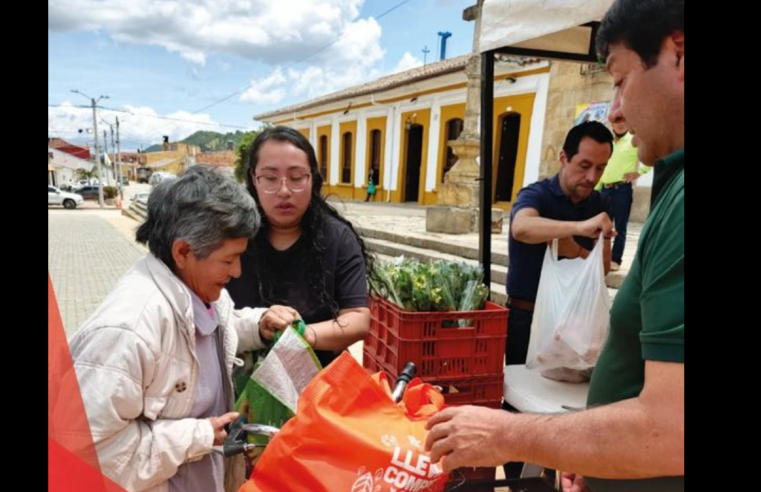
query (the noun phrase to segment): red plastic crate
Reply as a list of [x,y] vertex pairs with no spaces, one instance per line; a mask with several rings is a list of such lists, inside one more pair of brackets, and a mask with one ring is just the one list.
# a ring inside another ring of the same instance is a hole
[[370,355],[366,349],[363,352],[363,366],[370,374],[374,374],[380,372],[385,371],[385,368],[376,360]]
[[[491,375],[466,377],[444,378],[440,379],[432,378],[422,378],[424,382],[441,387],[447,405],[475,405],[498,409],[502,407],[503,389],[503,373]],[[378,360],[366,349],[363,352],[363,365],[369,372],[374,373],[384,371],[394,378],[396,377],[388,367]]]
[[494,482],[496,478],[496,468],[461,468],[451,473],[450,478],[447,484],[447,487],[457,486],[465,481],[470,485],[474,484],[489,483]]
[[431,384],[442,387],[445,398],[445,402],[449,405],[474,405],[483,406],[491,408],[501,408],[504,391],[504,376],[501,374],[495,375],[439,381],[435,381]]
[[[409,361],[418,365],[418,376],[425,381],[502,374],[509,309],[488,301],[484,310],[469,312],[433,312],[429,313],[407,312],[383,298],[373,296],[371,304],[371,325],[370,332],[365,341],[365,350],[395,379]],[[462,328],[445,326],[463,320],[469,320],[469,326]]]

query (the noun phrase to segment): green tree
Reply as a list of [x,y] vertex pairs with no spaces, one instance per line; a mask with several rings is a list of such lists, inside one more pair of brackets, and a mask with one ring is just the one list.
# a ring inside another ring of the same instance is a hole
[[254,141],[260,132],[248,132],[242,137],[239,144],[236,149],[236,157],[234,175],[236,180],[242,183],[245,182],[245,168],[249,158],[252,146]]
[[98,173],[97,169],[94,165],[90,170],[80,168],[76,170],[76,175],[79,180],[88,180],[93,179],[98,177]]

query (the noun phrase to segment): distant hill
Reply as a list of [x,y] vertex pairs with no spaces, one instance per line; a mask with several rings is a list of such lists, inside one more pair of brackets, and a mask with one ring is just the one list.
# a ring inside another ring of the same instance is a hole
[[[228,142],[232,142],[232,150],[236,150],[246,133],[246,132],[239,131],[222,134],[217,132],[207,131],[199,131],[182,140],[179,142],[199,146],[203,152],[210,152],[228,150]],[[156,152],[162,150],[162,144],[158,144],[150,146],[143,152]]]

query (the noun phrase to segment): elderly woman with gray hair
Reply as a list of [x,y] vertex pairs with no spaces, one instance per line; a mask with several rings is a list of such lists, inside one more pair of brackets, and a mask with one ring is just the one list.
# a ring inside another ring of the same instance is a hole
[[233,404],[231,374],[237,353],[263,348],[256,310],[236,311],[224,285],[240,273],[240,257],[260,225],[255,200],[237,183],[199,167],[158,185],[149,202],[147,220],[137,230],[137,241],[148,244],[150,252],[129,270],[70,342],[72,356],[102,473],[131,492],[222,492],[224,488],[224,464],[222,455],[212,450],[226,438],[224,427],[238,416],[229,412]]

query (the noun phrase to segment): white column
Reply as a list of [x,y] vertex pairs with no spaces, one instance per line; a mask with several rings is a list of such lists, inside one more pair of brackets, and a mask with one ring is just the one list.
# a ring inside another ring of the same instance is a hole
[[309,134],[309,135],[308,139],[315,150],[316,153],[317,151],[317,145],[316,128],[314,120],[313,120],[309,122],[308,130]]
[[426,180],[425,192],[430,192],[434,190],[437,185],[439,153],[441,126],[443,123],[441,120],[441,106],[437,97],[433,103],[431,114],[431,120],[429,128],[430,135],[428,140],[429,144],[428,149]]
[[525,166],[525,170],[523,187],[535,182],[539,180],[540,167],[542,156],[542,144],[549,91],[550,73],[538,75],[538,86],[535,95],[534,105],[530,125],[530,131]]
[[354,149],[355,153],[354,158],[355,167],[354,184],[355,187],[360,188],[363,186],[368,173],[367,166],[367,151],[367,118],[365,114],[360,114],[357,124],[357,133],[355,137],[356,144]]
[[387,189],[394,191],[398,189],[398,176],[402,131],[400,119],[401,109],[399,105],[395,105],[391,111],[388,124],[390,128],[391,142],[390,152],[387,152],[387,160],[391,163],[386,167],[387,181],[391,186]]
[[341,140],[339,118],[334,117],[332,122],[331,139],[331,159],[330,182],[331,185],[335,185],[339,183],[340,170],[339,166],[341,165],[340,160],[340,150],[341,152],[340,144]]

